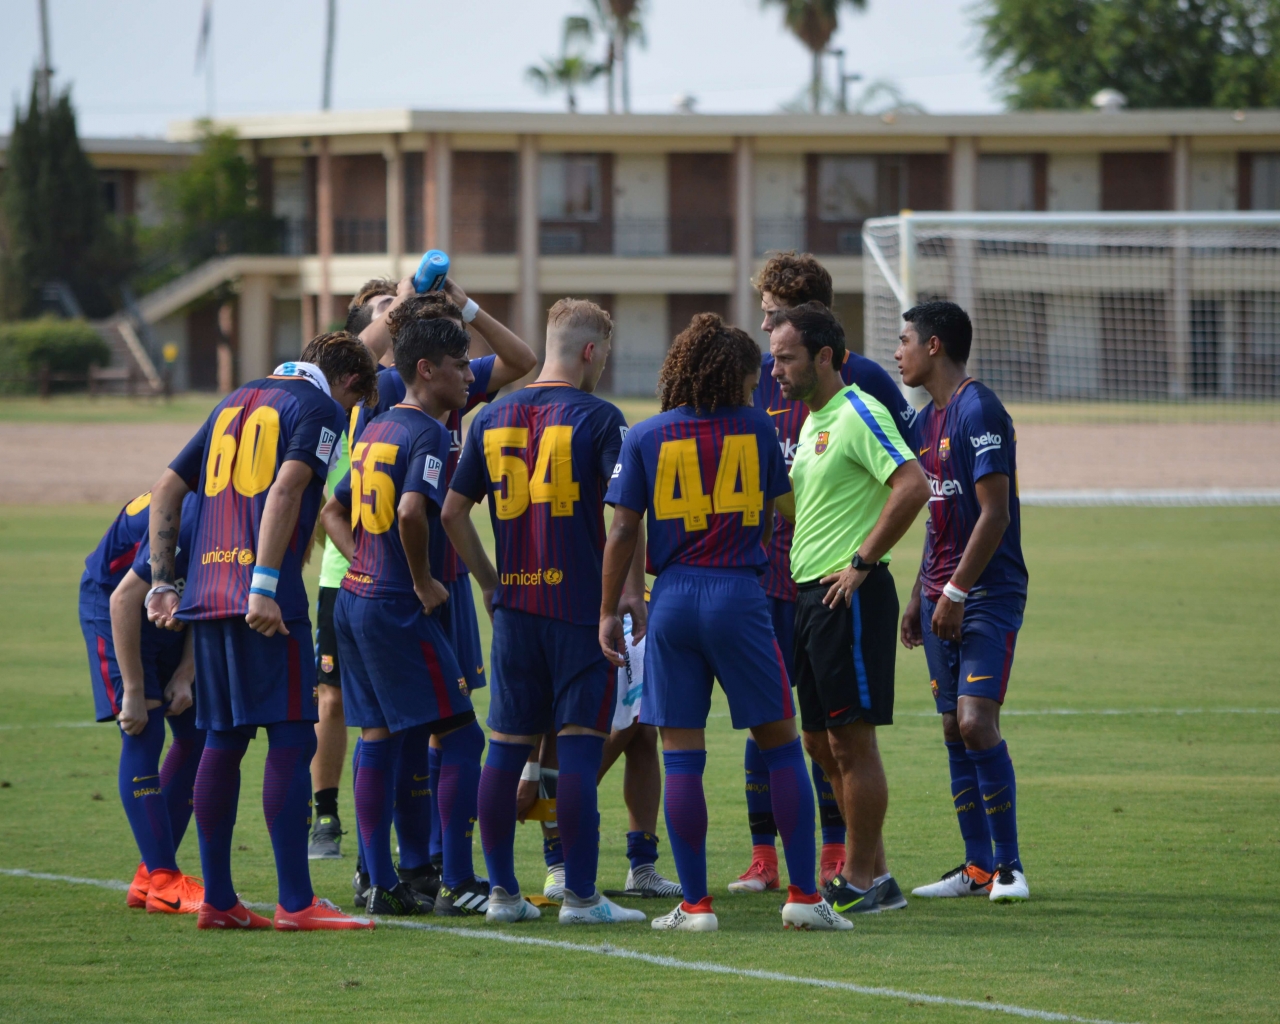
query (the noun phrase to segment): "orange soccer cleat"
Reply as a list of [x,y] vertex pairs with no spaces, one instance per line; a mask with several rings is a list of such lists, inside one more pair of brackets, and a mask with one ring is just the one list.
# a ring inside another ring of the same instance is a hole
[[314,896],[312,904],[300,911],[288,912],[282,906],[277,905],[274,918],[274,926],[277,930],[286,931],[375,929],[373,920],[346,914],[330,901]]
[[776,848],[771,845],[755,845],[753,849],[753,859],[750,868],[734,882],[729,883],[728,888],[730,892],[759,892],[779,889],[778,858]]
[[200,906],[197,922],[197,929],[250,930],[272,928],[272,921],[251,911],[238,900],[235,906],[225,911],[219,911],[207,902]]
[[146,902],[146,908],[149,913],[167,913],[194,914],[199,912],[204,901],[204,888],[201,880],[177,871],[159,870],[151,873],[149,891]]
[[842,871],[845,861],[845,848],[844,844],[824,843],[821,847],[819,861],[819,870],[818,887],[823,888],[833,878]]
[[147,899],[150,886],[150,875],[144,863],[140,863],[127,892],[126,903],[128,907],[136,909],[144,909],[147,905]]

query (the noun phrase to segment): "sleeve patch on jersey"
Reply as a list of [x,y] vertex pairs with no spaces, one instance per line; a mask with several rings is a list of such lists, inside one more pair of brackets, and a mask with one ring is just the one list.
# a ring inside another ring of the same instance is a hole
[[339,435],[333,430],[323,426],[320,431],[319,442],[315,454],[317,459],[328,464],[333,456],[335,443]]
[[975,457],[1002,448],[1002,435],[987,432],[979,436],[970,436],[970,441],[975,451]]
[[435,456],[428,455],[425,460],[423,476],[424,481],[436,488],[439,485],[440,477],[443,466],[442,460]]
[[616,479],[620,477],[622,470],[622,462],[617,462],[611,475],[611,479]]
[[621,425],[619,428],[621,440],[625,441],[629,430],[629,427],[625,425]]

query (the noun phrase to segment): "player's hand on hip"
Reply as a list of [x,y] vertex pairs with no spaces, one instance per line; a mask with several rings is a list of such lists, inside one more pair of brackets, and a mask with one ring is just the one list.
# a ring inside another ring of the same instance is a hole
[[901,642],[906,649],[910,650],[923,644],[923,635],[920,617],[921,609],[921,604],[918,594],[912,596],[907,605],[901,623]]
[[142,734],[148,724],[148,714],[145,697],[141,695],[135,696],[125,695],[121,701],[121,709],[117,717],[121,729],[130,736],[138,736]]
[[176,716],[182,714],[193,705],[192,679],[182,679],[175,677],[164,688],[164,697],[170,703],[165,716]]
[[598,636],[600,645],[606,659],[614,666],[620,668],[625,668],[626,662],[622,652],[625,641],[623,628],[621,620],[617,614],[609,615],[602,614],[600,618]]
[[245,617],[246,621],[251,628],[269,637],[274,635],[278,632],[284,635],[289,635],[289,630],[285,627],[279,606],[274,599],[261,594],[250,594],[247,613]]
[[433,578],[422,588],[415,587],[415,591],[421,603],[425,613],[429,615],[446,602],[449,596],[448,591],[440,581]]
[[619,616],[630,615],[632,624],[631,635],[631,641],[633,646],[637,645],[645,636],[647,629],[647,606],[642,595],[634,596],[623,593],[619,603]]
[[184,623],[174,617],[180,604],[180,597],[176,592],[170,591],[154,594],[146,608],[147,616],[149,621],[159,627],[173,631],[179,631],[184,628]]
[[931,621],[931,628],[936,637],[945,641],[958,642],[962,639],[962,625],[964,606],[951,601],[944,595],[939,596]]
[[867,576],[868,572],[857,570],[851,566],[836,574],[832,574],[822,578],[819,582],[830,585],[829,589],[823,600],[824,605],[834,609],[842,603],[847,607],[851,607],[853,594]]

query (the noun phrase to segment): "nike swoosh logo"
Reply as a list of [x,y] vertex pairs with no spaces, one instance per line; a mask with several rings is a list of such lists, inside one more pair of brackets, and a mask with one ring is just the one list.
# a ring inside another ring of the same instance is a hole
[[156,900],[162,904],[174,910],[180,910],[181,906],[181,900],[175,900],[171,901],[158,896],[155,896]]
[[849,705],[844,708],[833,711],[829,713],[829,717],[836,717],[842,714],[848,710],[853,706]]
[[133,777],[133,782],[139,782],[159,778],[158,774],[154,775],[137,777]]
[[412,777],[414,781],[425,781],[429,779],[429,775],[425,776],[419,776],[414,773]]
[[241,919],[229,914],[230,920],[238,926],[242,928],[247,928],[251,922],[251,918],[247,915],[242,919]]
[[966,677],[966,682],[971,683],[984,680],[993,679],[993,675],[975,676],[971,673]]
[[790,410],[785,409],[781,409],[775,410],[770,409],[766,411],[769,416],[775,416],[780,415],[785,413]]
[[927,446],[920,449],[918,455],[922,456],[930,450],[931,446]]
[[962,796],[968,792],[974,789],[976,787],[968,787],[958,793],[953,795],[953,800],[958,800]]
[[983,800],[988,801],[993,799],[1010,787],[1006,785],[1007,786],[1002,787],[990,795],[986,794],[983,794]]
[[864,900],[866,896],[862,896],[854,899],[847,903],[842,903],[832,902],[833,909],[838,913],[842,913],[846,912]]

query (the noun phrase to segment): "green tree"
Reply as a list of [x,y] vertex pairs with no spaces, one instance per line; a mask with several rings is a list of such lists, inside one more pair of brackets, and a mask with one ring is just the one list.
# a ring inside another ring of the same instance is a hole
[[570,16],[565,19],[562,35],[561,54],[557,57],[544,57],[542,64],[529,67],[525,73],[531,83],[543,93],[549,93],[561,89],[565,91],[568,111],[574,114],[577,110],[577,91],[608,71],[608,65],[595,63],[580,52],[573,52],[574,43],[580,40],[590,41],[595,29],[589,18],[581,16]]
[[1105,87],[1120,91],[1133,108],[1242,108],[1276,106],[1280,98],[1280,0],[984,0],[977,18],[982,31],[981,51],[989,67],[997,70],[1011,108],[1085,108],[1094,94]]
[[118,225],[106,212],[100,178],[80,145],[69,90],[54,98],[46,109],[41,109],[34,84],[25,117],[16,109],[8,150],[2,193],[4,264],[4,314],[33,315],[40,308],[42,287],[47,281],[62,280],[68,284],[85,312],[91,316],[104,316],[112,310],[117,288],[131,269],[131,240],[127,225]]
[[867,0],[762,0],[762,7],[782,7],[784,26],[796,36],[811,53],[810,112],[819,113],[822,97],[822,57],[832,37],[838,28],[840,9],[845,6],[859,10],[866,10]]

